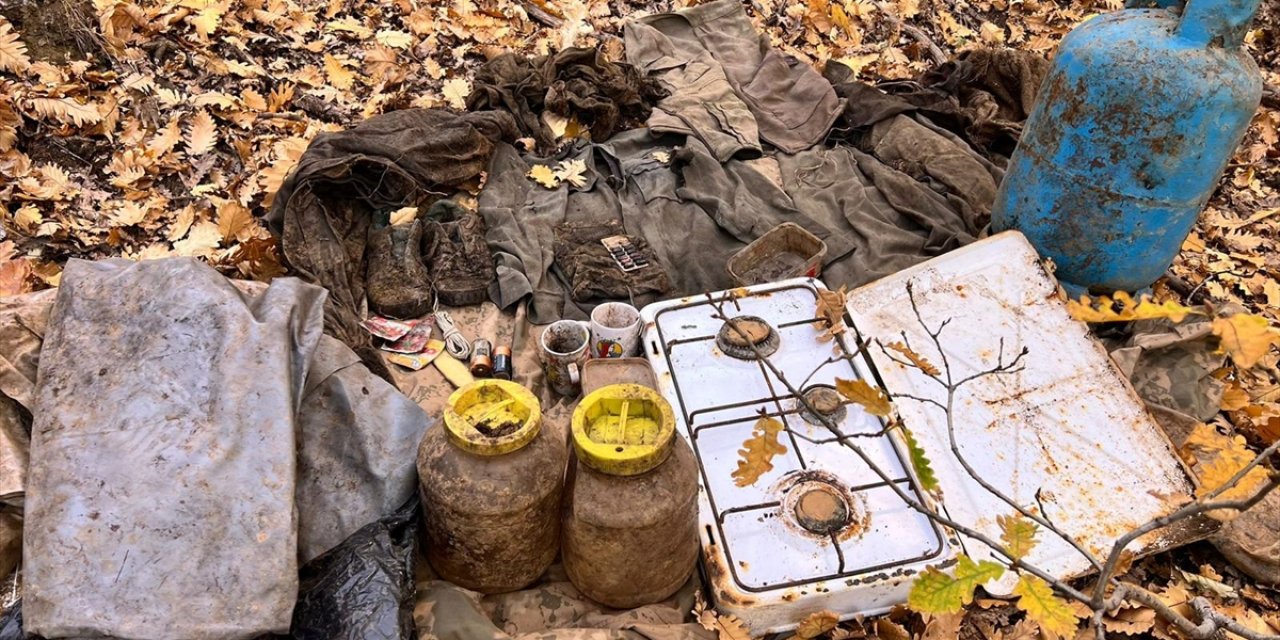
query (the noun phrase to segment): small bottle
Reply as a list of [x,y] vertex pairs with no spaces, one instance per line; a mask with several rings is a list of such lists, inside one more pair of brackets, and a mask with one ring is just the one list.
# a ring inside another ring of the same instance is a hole
[[479,338],[472,344],[472,352],[470,362],[470,371],[472,375],[478,378],[485,378],[490,376],[493,372],[492,353],[492,345],[487,339]]
[[511,380],[513,377],[511,350],[511,346],[499,346],[494,349],[492,377],[504,380]]

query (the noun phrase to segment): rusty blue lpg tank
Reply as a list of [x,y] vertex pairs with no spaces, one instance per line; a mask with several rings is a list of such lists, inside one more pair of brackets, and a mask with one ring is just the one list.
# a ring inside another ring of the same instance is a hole
[[1089,20],[1075,28],[1060,44],[1002,184],[993,209],[994,230],[1020,229],[1045,257],[1053,258],[1060,281],[1081,287],[1133,291],[1150,285],[1167,270],[1215,187],[1259,103],[1263,87],[1257,65],[1240,46],[1259,0],[1191,0],[1184,8],[1126,9]]

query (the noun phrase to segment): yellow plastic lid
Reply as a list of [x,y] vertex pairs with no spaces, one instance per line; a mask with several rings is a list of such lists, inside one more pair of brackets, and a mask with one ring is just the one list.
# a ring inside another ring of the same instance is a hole
[[581,400],[572,417],[572,433],[578,459],[591,468],[612,475],[629,476],[642,474],[662,464],[670,454],[674,435],[674,414],[668,402],[654,390],[637,384],[617,384],[603,387],[589,394]]
[[541,415],[539,400],[528,390],[515,382],[496,379],[485,379],[463,386],[449,396],[444,414],[444,421],[448,438],[455,445],[476,455],[493,456],[514,452],[525,446],[539,434]]

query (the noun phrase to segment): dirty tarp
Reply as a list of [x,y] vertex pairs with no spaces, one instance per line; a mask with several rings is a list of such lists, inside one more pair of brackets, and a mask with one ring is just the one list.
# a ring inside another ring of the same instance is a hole
[[[574,302],[564,275],[554,266],[555,228],[562,224],[596,225],[619,220],[628,234],[645,237],[672,283],[671,297],[732,287],[725,265],[732,255],[781,222],[795,222],[828,242],[828,259],[839,259],[851,249],[845,237],[802,215],[781,188],[748,164],[736,160],[721,164],[698,139],[678,136],[655,137],[642,128],[621,134],[602,144],[579,144],[557,158],[523,158],[510,145],[500,145],[490,166],[489,180],[479,199],[479,211],[487,223],[489,244],[497,256],[498,280],[490,296],[504,310],[530,295],[529,319],[538,325],[564,317],[585,319],[591,306]],[[564,159],[582,160],[586,167],[582,187],[566,183],[548,190],[526,177],[533,164],[551,164]],[[653,300],[654,296],[635,296],[637,307]]]
[[[358,529],[395,509],[416,493],[416,471],[412,456],[405,458],[403,452],[413,450],[423,431],[434,423],[415,404],[361,364],[355,353],[335,339],[320,335],[308,360],[290,363],[289,335],[282,330],[287,324],[281,321],[270,326],[281,328],[279,339],[287,341],[274,351],[262,345],[263,353],[281,353],[279,366],[297,369],[306,381],[293,386],[282,380],[278,393],[300,399],[297,417],[296,497],[297,511],[297,549],[271,562],[295,556],[303,563],[343,541]],[[192,297],[218,298],[221,308],[238,304],[265,311],[264,305],[279,304],[282,288],[296,288],[302,294],[323,296],[323,292],[290,279],[279,279],[269,288],[259,283],[227,281],[207,267],[193,263],[181,267],[174,277]],[[207,384],[191,388],[207,390],[213,403],[235,403],[267,392],[260,377],[237,372],[237,386],[212,388]],[[257,447],[286,454],[271,463],[273,467],[291,467],[294,459],[294,436],[291,431],[283,443],[267,442]],[[49,302],[26,304],[24,316],[42,326],[49,313]],[[253,568],[249,547],[239,550],[227,567]],[[318,332],[320,321],[318,310],[310,320],[300,317],[298,322],[310,322],[309,329],[291,338],[300,340]],[[128,285],[126,291],[151,292],[172,290],[151,282]],[[265,433],[259,423],[246,426],[256,443]],[[281,486],[294,486],[295,480],[290,476]],[[103,326],[97,327],[86,335],[100,335]],[[168,596],[181,603],[185,595]],[[250,383],[254,388],[232,392]],[[10,329],[0,323],[0,334]]]
[[496,111],[458,115],[438,110],[407,109],[376,116],[348,130],[317,135],[279,191],[266,220],[281,242],[283,253],[294,273],[306,280],[324,286],[331,293],[325,309],[325,331],[351,346],[376,373],[386,374],[366,332],[359,326],[360,311],[365,301],[366,244],[373,213],[415,205],[425,207],[484,171],[497,141],[514,141],[518,134],[510,114]]
[[523,136],[532,137],[543,148],[553,148],[558,137],[542,119],[543,112],[577,120],[589,128],[593,141],[605,141],[615,133],[648,120],[654,103],[668,94],[654,79],[644,77],[630,64],[609,62],[602,50],[591,48],[568,48],[551,55],[531,59],[515,53],[504,53],[485,63],[474,73],[472,93],[467,97],[467,106],[470,111],[501,110],[511,113]]
[[427,579],[418,582],[414,620],[421,640],[715,640],[716,634],[703,628],[690,618],[699,581],[696,575],[673,597],[663,602],[629,610],[607,609],[589,600],[568,582],[560,564],[552,567],[539,583],[531,588],[506,594],[484,596],[443,581]]
[[[655,74],[672,95],[659,103],[648,125],[657,133],[685,133],[701,139],[715,158],[723,161],[744,150],[750,155],[759,155],[761,140],[787,153],[799,152],[823,141],[843,105],[828,82],[806,63],[786,56],[770,47],[767,36],[757,33],[739,0],[718,0],[678,11],[641,18],[624,26],[626,59],[642,71]],[[734,95],[726,93],[726,82]]]
[[[436,422],[390,384],[371,373],[348,347],[327,335],[318,342],[309,367],[298,418],[299,432],[298,460],[299,560],[306,563],[365,525],[386,514],[416,494],[416,471],[412,457],[406,459],[401,452],[415,448],[424,430]],[[0,380],[9,381],[7,388],[20,397],[28,396],[17,390],[28,384],[33,390],[43,335],[57,290],[0,298],[0,342],[9,354],[25,354],[22,358],[0,361]],[[25,488],[28,451],[24,448],[0,448],[0,460],[12,451],[14,473],[0,475],[0,486]],[[228,281],[248,297],[260,297],[268,285],[247,281]],[[0,396],[0,422],[4,419],[5,397]],[[22,505],[21,490],[11,503]],[[19,432],[25,443],[26,429]]]
[[823,76],[832,83],[837,94],[847,101],[834,134],[842,136],[899,114],[918,115],[958,135],[980,152],[1004,165],[1015,147],[1049,63],[1045,57],[1034,52],[1005,49],[974,48],[959,53],[952,60],[926,72],[919,80],[889,81],[874,86],[857,80],[853,71],[845,65],[830,61],[824,66]]
[[127,638],[243,638],[287,630],[297,590],[297,542],[294,497],[296,415],[309,360],[321,335],[324,290],[291,278],[278,279],[259,297],[244,296],[212,268],[189,258],[135,263],[70,261],[65,269],[42,350],[33,428],[24,538],[24,618],[27,632],[56,637],[105,635]]
[[372,374],[351,349],[326,335],[319,341],[308,374],[298,418],[299,440],[297,455],[298,557],[304,564],[342,542],[360,528],[392,512],[417,493],[417,473],[413,454],[425,429],[435,426],[439,412],[429,416],[388,382]]

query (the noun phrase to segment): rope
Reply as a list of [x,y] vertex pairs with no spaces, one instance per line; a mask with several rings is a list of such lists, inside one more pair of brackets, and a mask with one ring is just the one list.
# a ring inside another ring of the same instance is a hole
[[454,323],[448,312],[444,311],[435,311],[434,315],[436,322],[442,333],[447,353],[455,358],[465,362],[470,354],[471,348],[469,343]]

